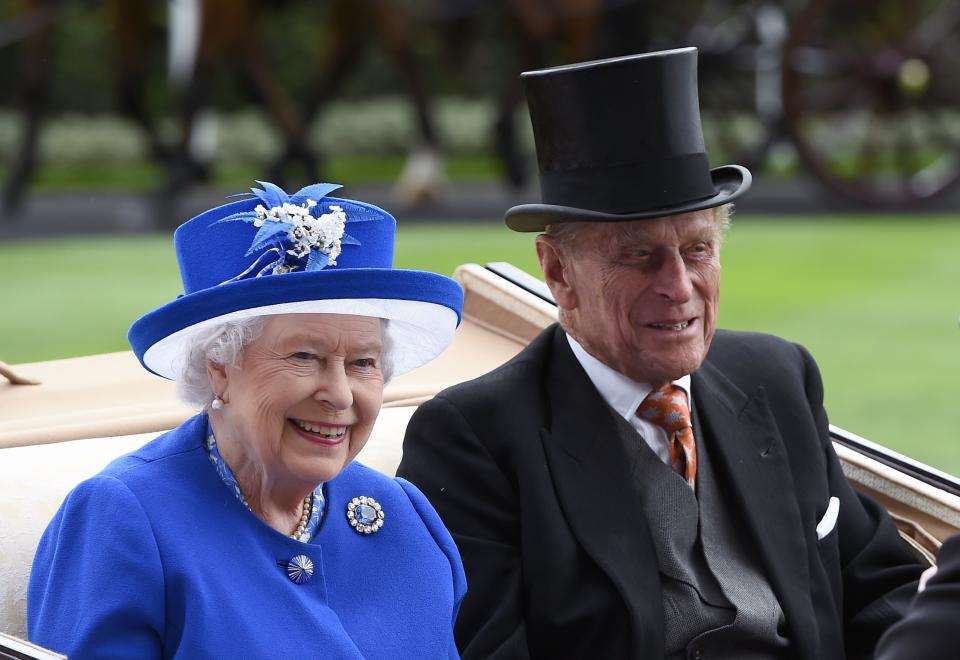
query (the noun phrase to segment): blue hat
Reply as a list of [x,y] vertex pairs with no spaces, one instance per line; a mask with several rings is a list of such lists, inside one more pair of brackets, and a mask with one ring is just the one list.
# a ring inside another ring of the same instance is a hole
[[326,196],[340,185],[315,183],[290,196],[274,184],[257,181],[264,189],[251,188],[250,197],[208,210],[180,226],[173,236],[185,294],[135,321],[127,336],[143,367],[162,377],[175,380],[182,369],[188,340],[197,333],[224,322],[258,316],[297,313],[331,313],[386,318],[385,339],[394,376],[412,370],[439,355],[449,343],[460,320],[464,294],[458,282],[434,273],[392,268],[396,222],[389,213],[371,204]]

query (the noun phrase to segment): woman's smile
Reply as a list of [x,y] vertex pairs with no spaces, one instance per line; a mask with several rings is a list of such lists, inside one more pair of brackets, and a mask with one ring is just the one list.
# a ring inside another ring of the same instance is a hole
[[297,419],[290,418],[288,421],[295,432],[302,437],[312,442],[331,447],[339,445],[344,441],[351,426],[341,425],[333,425],[322,422]]

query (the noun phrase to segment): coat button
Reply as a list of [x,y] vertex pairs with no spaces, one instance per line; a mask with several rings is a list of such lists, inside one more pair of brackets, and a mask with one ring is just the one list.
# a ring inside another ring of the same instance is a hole
[[288,576],[291,581],[298,585],[304,584],[312,578],[314,573],[314,565],[311,559],[307,555],[300,554],[287,561],[278,561],[278,565],[285,568]]

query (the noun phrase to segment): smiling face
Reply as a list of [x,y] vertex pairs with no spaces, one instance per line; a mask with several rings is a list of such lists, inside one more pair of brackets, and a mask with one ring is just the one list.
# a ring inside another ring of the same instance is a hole
[[646,382],[656,387],[696,370],[704,359],[716,329],[719,298],[721,233],[712,208],[690,213],[622,223],[578,223],[572,240],[562,242],[551,236],[538,236],[537,249],[544,275],[560,307],[561,325],[593,356],[637,382]]
[[382,351],[381,322],[378,318],[327,314],[291,314],[268,317],[260,336],[244,349],[239,366],[209,366],[213,388],[228,404],[218,411],[215,428],[223,456],[234,471],[243,489],[248,482],[252,490],[279,483],[293,490],[311,490],[318,484],[332,479],[356,456],[368,439],[382,402],[384,380],[381,370]]

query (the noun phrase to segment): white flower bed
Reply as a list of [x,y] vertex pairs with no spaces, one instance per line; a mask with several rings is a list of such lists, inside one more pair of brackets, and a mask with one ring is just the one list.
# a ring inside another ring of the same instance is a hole
[[[364,155],[403,154],[419,145],[414,110],[403,96],[332,102],[309,129],[309,142],[329,155],[342,154]],[[42,162],[74,163],[91,162],[130,162],[150,158],[149,148],[142,130],[131,121],[117,116],[72,114],[55,117],[45,124],[39,141]],[[261,110],[249,110],[215,117],[215,131],[206,138],[213,141],[213,153],[217,160],[229,162],[262,162],[278,156],[282,145],[281,137]],[[494,105],[488,101],[446,97],[435,102],[435,121],[445,154],[488,154],[492,148]],[[0,158],[9,160],[18,149],[22,123],[20,116],[8,109],[0,112]],[[533,144],[529,121],[520,108],[517,113],[519,137],[529,145]],[[166,143],[174,143],[178,129],[172,121],[165,121],[161,129]]]

